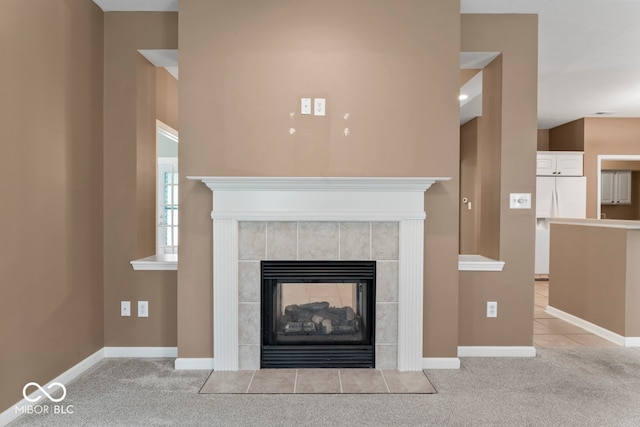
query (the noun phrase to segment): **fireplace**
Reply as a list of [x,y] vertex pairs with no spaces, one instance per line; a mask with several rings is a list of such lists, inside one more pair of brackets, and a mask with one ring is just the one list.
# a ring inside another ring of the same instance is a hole
[[348,367],[375,368],[375,289],[376,261],[261,261],[262,290],[261,303],[261,368],[344,368]]
[[[424,222],[424,193],[433,183],[451,179],[438,177],[187,177],[194,180],[200,180],[213,191],[213,208],[211,215],[213,222],[213,369],[221,371],[244,369],[258,369],[260,365],[260,302],[253,299],[253,285],[239,286],[241,282],[256,275],[259,289],[259,261],[269,259],[345,259],[343,249],[351,250],[351,243],[341,246],[346,235],[341,232],[343,224],[370,224],[370,260],[377,260],[377,288],[375,344],[376,368],[415,372],[422,369]],[[260,240],[251,241],[257,245],[246,258],[239,254],[239,239],[243,240],[240,224],[253,224],[258,231],[283,222],[298,223],[298,233],[286,232],[284,238],[273,238],[268,231]],[[394,223],[396,238],[379,240],[394,242],[396,257],[387,258],[388,249],[376,250],[376,226]],[[309,257],[310,247],[327,244],[327,229],[339,230],[332,234],[339,245],[337,255],[329,256],[323,251],[319,257]],[[289,258],[270,256],[271,248],[279,252],[281,240],[287,240],[288,236],[297,236],[297,242],[287,254]],[[301,231],[303,227],[322,231],[310,237]],[[380,285],[385,282],[395,282],[393,289]],[[358,251],[356,259],[368,259]]]

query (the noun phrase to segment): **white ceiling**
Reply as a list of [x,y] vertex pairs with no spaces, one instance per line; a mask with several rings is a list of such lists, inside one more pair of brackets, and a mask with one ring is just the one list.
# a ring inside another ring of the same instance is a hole
[[[538,124],[540,128],[551,128],[583,117],[594,116],[598,112],[613,112],[612,117],[640,117],[640,0],[461,0],[461,13],[534,13],[539,15],[539,51]],[[178,11],[178,0],[94,0],[104,11],[140,11],[145,10]]]
[[178,49],[164,49],[162,50],[138,50],[147,60],[157,67],[163,67],[178,80]]
[[163,11],[167,12],[170,11],[174,12],[178,11],[178,0],[93,0],[104,12],[119,11]]
[[579,118],[593,116],[598,112],[615,112],[614,117],[640,117],[640,1],[634,0],[461,0],[461,13],[537,13],[539,17],[538,126],[543,129],[554,127]]

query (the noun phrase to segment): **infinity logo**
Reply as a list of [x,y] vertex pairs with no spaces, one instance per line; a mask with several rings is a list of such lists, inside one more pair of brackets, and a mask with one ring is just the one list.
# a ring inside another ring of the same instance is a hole
[[50,390],[54,387],[57,386],[61,388],[63,392],[62,397],[58,398],[54,398],[42,387],[38,383],[34,382],[29,382],[24,386],[23,391],[23,395],[26,400],[33,403],[38,402],[42,398],[41,394],[34,398],[30,398],[27,393],[27,389],[31,386],[37,387],[43,395],[44,394],[51,402],[61,402],[66,396],[67,391],[65,386],[58,382],[53,382],[45,387]]

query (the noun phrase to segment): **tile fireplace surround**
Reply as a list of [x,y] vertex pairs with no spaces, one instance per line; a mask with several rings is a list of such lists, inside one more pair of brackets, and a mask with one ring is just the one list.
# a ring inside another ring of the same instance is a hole
[[187,177],[192,180],[200,180],[213,191],[213,237],[214,349],[213,369],[217,371],[233,371],[241,369],[259,369],[260,347],[260,291],[259,261],[263,259],[372,259],[378,262],[379,295],[376,299],[376,368],[417,371],[422,369],[422,325],[424,222],[424,193],[433,183],[451,178],[393,178],[265,177]]

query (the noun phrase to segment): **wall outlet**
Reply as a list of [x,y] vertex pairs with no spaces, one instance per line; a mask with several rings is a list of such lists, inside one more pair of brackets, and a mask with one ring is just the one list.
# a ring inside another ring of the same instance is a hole
[[326,106],[326,99],[324,98],[315,98],[314,101],[314,115],[317,116],[325,116]]
[[149,317],[148,305],[148,301],[138,301],[138,317]]
[[486,316],[489,318],[493,317],[494,318],[498,317],[497,316],[497,302],[492,301],[488,301],[487,304],[487,312]]
[[121,301],[121,316],[131,316],[131,314],[130,301]]

